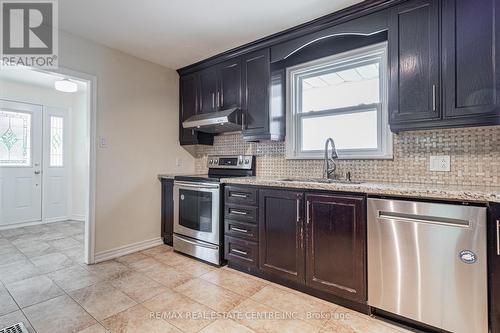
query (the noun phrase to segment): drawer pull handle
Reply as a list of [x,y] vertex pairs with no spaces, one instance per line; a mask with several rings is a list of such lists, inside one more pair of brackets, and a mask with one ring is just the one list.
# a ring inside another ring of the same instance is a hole
[[244,198],[248,198],[248,195],[244,194],[235,193],[231,193],[230,195],[231,197]]
[[235,252],[234,253],[246,256],[249,254],[247,252],[238,250],[236,249],[232,249],[231,252]]
[[230,229],[235,231],[237,232],[248,233],[248,230],[244,229],[242,229],[234,227],[230,227]]
[[230,210],[230,213],[238,215],[248,215],[248,213],[244,211],[232,210]]

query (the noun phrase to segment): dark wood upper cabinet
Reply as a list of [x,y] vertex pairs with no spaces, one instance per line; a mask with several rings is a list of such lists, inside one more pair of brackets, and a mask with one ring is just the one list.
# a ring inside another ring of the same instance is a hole
[[489,288],[488,286],[490,305],[490,319],[491,333],[500,333],[500,204],[491,204],[489,209],[488,232],[488,256]]
[[304,282],[304,268],[305,264],[304,260],[303,237],[303,193],[283,190],[272,190],[264,189],[259,191],[259,267],[262,271],[281,279],[296,282]]
[[204,70],[199,73],[199,85],[200,113],[204,113],[213,112],[217,110],[218,106],[217,75],[217,71],[215,67],[211,67]]
[[390,10],[389,19],[389,45],[390,69],[389,87],[390,93],[389,102],[390,118],[391,124],[417,121],[438,119],[441,117],[439,100],[440,78],[440,53],[439,26],[440,0],[414,0],[396,6]]
[[197,113],[198,104],[197,91],[198,82],[196,74],[189,74],[191,75],[182,76],[180,79],[180,95],[179,140],[181,144],[197,144],[197,135],[194,130],[188,129],[184,129],[182,126],[182,122]]
[[242,56],[242,116],[243,138],[248,141],[273,140],[282,140],[284,137],[284,126],[285,120],[284,109],[284,72],[271,73],[270,54],[270,49],[264,49]]
[[443,0],[443,38],[444,70],[443,74],[444,88],[444,118],[457,118],[474,116],[475,121],[481,121],[476,116],[498,118],[498,113],[500,102],[499,90],[500,80],[499,72],[500,60],[500,43],[493,42],[500,37],[500,7],[498,1],[492,0]]
[[306,284],[310,287],[348,299],[365,303],[367,299],[366,284],[366,214],[364,197],[323,194],[306,194],[306,207],[307,211],[306,230]]
[[241,62],[239,58],[221,64],[217,67],[218,77],[217,102],[218,109],[221,110],[241,106]]

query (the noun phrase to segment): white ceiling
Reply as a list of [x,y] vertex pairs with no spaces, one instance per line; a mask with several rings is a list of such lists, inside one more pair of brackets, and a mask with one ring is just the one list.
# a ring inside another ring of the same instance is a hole
[[325,15],[359,2],[360,0],[195,0],[149,0],[145,1],[129,0],[59,0],[59,22],[60,28],[74,34],[170,68],[177,69],[238,46]]

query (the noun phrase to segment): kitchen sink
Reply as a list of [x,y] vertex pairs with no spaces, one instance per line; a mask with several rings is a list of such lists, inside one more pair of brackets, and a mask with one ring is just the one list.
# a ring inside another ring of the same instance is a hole
[[343,180],[335,179],[315,178],[282,178],[284,179],[280,179],[277,181],[292,182],[299,182],[318,183],[339,184],[360,184],[364,182],[356,181]]

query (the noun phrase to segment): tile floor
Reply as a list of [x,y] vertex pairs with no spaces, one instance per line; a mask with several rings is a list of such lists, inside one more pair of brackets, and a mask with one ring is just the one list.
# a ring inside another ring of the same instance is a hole
[[22,321],[32,333],[49,333],[154,332],[318,332],[359,333],[400,333],[404,330],[361,314],[356,313],[336,305],[228,268],[216,268],[173,252],[169,246],[160,246],[91,266],[83,264],[83,223],[70,221],[39,226],[0,231],[0,328]]

